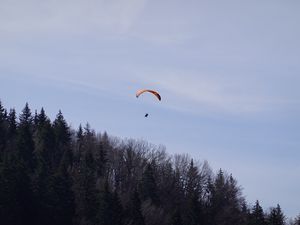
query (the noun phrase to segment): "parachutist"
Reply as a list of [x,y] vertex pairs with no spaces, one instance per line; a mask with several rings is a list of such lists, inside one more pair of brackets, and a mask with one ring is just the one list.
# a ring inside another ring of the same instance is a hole
[[[138,90],[136,93],[136,96],[137,98],[142,94],[146,92],[150,92],[152,94],[160,101],[161,101],[161,97],[159,93],[153,90],[145,89],[140,89],[142,90]],[[145,118],[149,116],[149,115],[147,112],[144,117],[145,117]]]

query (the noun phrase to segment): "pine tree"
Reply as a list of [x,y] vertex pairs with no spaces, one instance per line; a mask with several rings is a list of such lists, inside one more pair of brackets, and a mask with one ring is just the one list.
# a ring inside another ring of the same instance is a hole
[[75,211],[75,205],[74,194],[72,188],[72,180],[67,170],[67,166],[61,165],[60,168],[53,176],[50,184],[51,198],[52,206],[51,204],[52,218],[52,224],[63,225],[73,225],[73,219]]
[[209,190],[210,194],[209,201],[209,209],[208,209],[210,216],[210,223],[215,224],[222,224],[226,225],[235,224],[241,224],[243,219],[243,215],[241,209],[244,199],[241,197],[240,188],[238,187],[236,182],[231,175],[229,177],[225,176],[222,170],[219,170],[214,182],[210,185]]
[[266,223],[263,210],[259,203],[258,199],[253,207],[250,215],[249,224],[250,225],[266,225]]
[[211,181],[209,188],[210,195],[209,198],[209,210],[208,208],[209,218],[210,224],[217,224],[224,220],[222,217],[223,208],[224,208],[226,204],[225,193],[225,178],[222,170],[220,169],[214,181]]
[[81,124],[80,125],[76,133],[76,134],[75,149],[73,149],[74,154],[74,158],[73,162],[75,169],[79,169],[80,161],[82,160],[83,154],[82,150],[83,150],[84,141],[83,130]]
[[53,123],[53,127],[55,140],[55,150],[53,154],[52,164],[52,168],[57,168],[59,167],[61,162],[60,162],[64,155],[65,155],[66,158],[67,156],[69,161],[67,165],[70,166],[72,160],[71,141],[71,137],[70,130],[65,120],[61,111],[60,110]]
[[[52,167],[48,167],[51,165],[51,160],[53,156],[55,138],[54,137],[54,133],[50,120],[45,114],[45,112],[43,108],[42,109],[40,113],[37,117],[36,125],[36,129],[34,135],[35,149],[35,153],[37,160],[37,166],[39,166],[39,164],[45,164],[45,165],[50,172],[51,168]],[[37,170],[39,169],[38,167]]]
[[6,146],[7,138],[7,124],[6,122],[7,118],[6,111],[3,107],[0,100],[0,164],[4,159],[4,154]]
[[11,109],[7,118],[8,126],[8,128],[7,137],[10,142],[14,142],[17,129],[16,114],[16,113],[15,109]]
[[285,217],[282,211],[281,212],[281,208],[279,204],[277,204],[277,207],[273,208],[272,207],[269,215],[268,218],[268,225],[284,225],[285,223]]
[[33,133],[33,126],[31,112],[29,108],[28,103],[26,103],[26,104],[19,119],[20,120],[18,128],[17,148],[17,152],[19,159],[23,161],[25,167],[28,172],[32,172],[34,170],[35,164],[34,150]]
[[136,187],[131,195],[130,201],[128,204],[126,211],[126,224],[135,225],[145,225],[144,217],[143,217],[141,209],[141,201],[137,190]]
[[237,182],[233,177],[230,173],[230,175],[228,179],[227,177],[226,184],[226,194],[225,194],[227,201],[225,209],[227,211],[226,215],[228,223],[226,224],[241,224],[243,220],[242,207],[244,200],[245,199],[241,197],[241,192],[240,187],[237,186]]
[[97,177],[103,177],[105,173],[106,165],[107,161],[107,150],[106,152],[107,144],[105,142],[101,141],[100,142],[99,144],[98,144],[95,156],[96,163],[97,169],[96,167],[97,173]]
[[123,208],[118,194],[115,190],[112,196],[112,206],[113,220],[112,224],[116,225],[120,225],[124,224],[124,217]]
[[27,173],[27,169],[23,161],[13,155],[10,160],[6,160],[0,171],[0,216],[1,224],[8,225],[15,224],[13,225],[33,224],[34,212],[34,205],[28,203],[32,203],[33,198],[33,194],[31,188],[31,183],[29,175]]
[[[16,116],[14,110],[10,110],[10,112],[6,119],[7,119],[6,137],[2,136],[3,132],[0,138],[6,138],[3,155],[2,162],[0,160],[0,223],[4,225],[11,224],[19,224],[18,219],[16,216],[21,210],[22,206],[17,204],[21,201],[18,194],[22,186],[18,187],[19,178],[24,178],[25,181],[28,181],[27,173],[23,175],[26,177],[19,176],[20,172],[25,172],[21,171],[21,162],[17,160],[16,154],[16,148],[15,144],[16,140]],[[0,106],[1,110],[0,110],[2,114],[5,110]],[[27,183],[24,183],[25,189],[28,189]],[[1,118],[4,119],[5,115]]]
[[300,215],[298,215],[295,219],[295,220],[293,225],[300,225]]
[[195,166],[194,165],[193,160],[191,160],[187,175],[186,194],[187,203],[186,208],[186,215],[185,224],[192,225],[198,225],[203,223],[203,216],[201,207],[200,196],[201,191],[200,178],[198,170],[199,169]]
[[19,118],[19,122],[17,130],[16,150],[9,160],[11,164],[13,164],[15,172],[13,177],[11,177],[12,183],[11,182],[13,192],[12,194],[15,199],[16,208],[15,217],[17,219],[16,224],[24,224],[33,223],[33,216],[35,208],[33,204],[28,205],[28,202],[32,202],[34,198],[33,196],[31,178],[33,172],[35,167],[34,145],[33,138],[33,129],[32,118],[30,110],[27,102]]
[[141,199],[144,201],[149,199],[154,205],[158,205],[159,203],[158,190],[154,175],[153,169],[151,164],[149,163],[148,163],[142,176],[141,185],[140,184],[141,195]]
[[35,119],[35,131],[34,135],[35,149],[36,167],[34,176],[33,177],[33,189],[35,197],[36,213],[36,224],[51,224],[51,220],[47,219],[50,217],[52,218],[51,211],[51,199],[53,196],[49,190],[50,183],[50,179],[52,175],[51,161],[54,148],[54,136],[53,131],[50,120],[45,114],[44,110],[42,107],[40,114],[36,114]]
[[17,201],[17,196],[15,190],[16,186],[15,185],[16,181],[14,178],[15,174],[16,176],[15,169],[12,164],[6,160],[1,164],[0,171],[0,216],[1,224],[6,225],[12,224],[16,224],[17,222],[15,216],[18,210],[16,203]]
[[250,218],[250,209],[248,208],[246,200],[243,200],[241,208],[241,220],[240,224],[243,225],[251,225],[249,224]]
[[183,223],[181,213],[180,208],[178,205],[175,209],[174,213],[172,215],[171,220],[171,224],[169,225],[183,225]]
[[80,149],[81,154],[79,163],[74,173],[74,184],[76,207],[76,223],[81,224],[96,224],[96,216],[98,208],[97,196],[96,177],[96,169],[95,160],[92,152],[90,148],[85,144],[86,140],[83,140],[87,137],[85,135],[77,139],[77,146],[79,146],[78,142],[82,142]]
[[102,225],[122,225],[123,223],[123,218],[122,207],[117,193],[112,194],[109,189],[108,183],[106,182],[105,181],[104,188],[100,193],[99,200],[99,209],[97,215],[97,224]]

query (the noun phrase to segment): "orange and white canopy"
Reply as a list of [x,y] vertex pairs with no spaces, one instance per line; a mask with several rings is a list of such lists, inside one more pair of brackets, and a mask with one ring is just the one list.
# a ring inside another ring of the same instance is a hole
[[137,98],[142,94],[146,92],[147,92],[151,93],[157,97],[159,101],[161,101],[161,97],[159,93],[153,90],[145,89],[140,89],[142,90],[138,90],[136,93],[136,96]]

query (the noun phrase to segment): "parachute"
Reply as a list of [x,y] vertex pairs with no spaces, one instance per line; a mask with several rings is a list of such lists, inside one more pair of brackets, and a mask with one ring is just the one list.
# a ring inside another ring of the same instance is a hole
[[137,98],[142,94],[146,92],[152,93],[152,94],[156,96],[159,101],[161,101],[161,97],[159,93],[153,90],[143,89],[142,90],[138,90],[136,93],[136,96]]

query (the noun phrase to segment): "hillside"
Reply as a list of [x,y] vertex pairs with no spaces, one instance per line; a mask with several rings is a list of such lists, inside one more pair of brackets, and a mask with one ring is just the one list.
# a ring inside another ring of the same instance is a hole
[[[43,109],[38,113],[33,114],[27,103],[18,118],[14,109],[7,110],[0,104],[0,224],[4,225],[39,224],[47,225],[62,224],[90,225],[94,224],[105,225],[205,225],[274,225],[287,224],[286,219],[279,205],[264,211],[258,201],[254,203],[248,203],[244,197],[241,188],[235,178],[221,169],[215,174],[206,161],[199,159],[194,159],[185,154],[179,155],[169,155],[163,146],[157,146],[141,140],[116,138],[105,133],[96,133],[88,124],[75,130],[69,126],[62,113],[58,113],[54,121],[50,121]],[[293,222],[300,225],[300,217]]]

